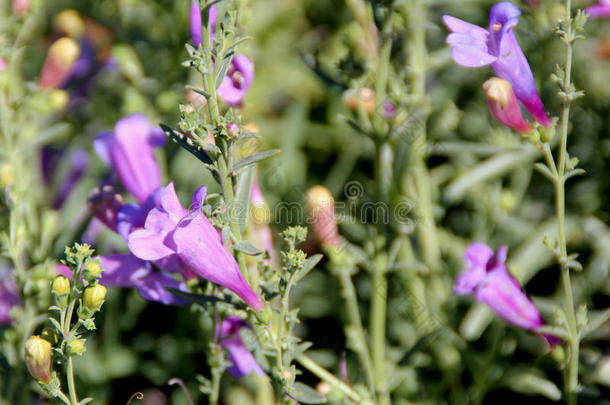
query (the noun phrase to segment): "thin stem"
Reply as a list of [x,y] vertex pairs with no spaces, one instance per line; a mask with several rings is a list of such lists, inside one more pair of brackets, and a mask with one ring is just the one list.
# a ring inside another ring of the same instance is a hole
[[70,405],[78,405],[79,403],[77,397],[73,369],[73,363],[72,356],[69,356],[67,366],[67,375],[68,385],[70,400]]
[[363,398],[354,390],[318,364],[306,355],[303,354],[297,357],[297,360],[302,366],[322,380],[335,387],[345,394],[348,398],[357,403],[364,403]]
[[373,371],[372,360],[368,348],[365,334],[358,306],[358,302],[355,289],[350,275],[347,269],[339,269],[339,279],[341,283],[342,294],[346,302],[348,316],[351,327],[356,331],[356,352],[360,359],[360,362],[366,373],[369,387],[374,398],[374,391],[375,383]]
[[373,367],[375,375],[375,385],[379,404],[386,405],[390,405],[390,398],[388,390],[386,369],[385,368],[385,351],[386,341],[385,336],[387,308],[387,290],[386,267],[386,259],[384,254],[379,253],[375,260],[373,279],[373,291],[371,301],[371,313],[370,318],[372,355]]
[[[569,268],[567,264],[567,246],[565,232],[565,177],[567,154],[567,142],[571,100],[570,94],[563,101],[563,106],[560,119],[559,134],[560,138],[559,143],[555,188],[555,202],[557,221],[559,257],[559,262],[561,269],[561,276],[568,330],[570,336],[569,343],[569,351],[565,376],[565,381],[568,404],[572,405],[577,403],[579,349],[579,339],[576,320],[573,294]],[[566,52],[563,83],[561,88],[565,92],[569,92],[571,87],[573,27],[573,21],[571,15],[572,0],[566,0],[566,14],[565,18],[566,28],[564,40],[566,44]]]

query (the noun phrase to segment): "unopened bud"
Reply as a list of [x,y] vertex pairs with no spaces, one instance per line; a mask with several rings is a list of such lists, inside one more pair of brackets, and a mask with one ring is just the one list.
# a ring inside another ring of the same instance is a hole
[[329,190],[322,186],[314,186],[307,191],[306,196],[308,210],[312,221],[312,227],[315,235],[322,245],[335,246],[340,246],[340,238],[338,232],[334,200]]
[[103,270],[101,266],[98,261],[92,261],[88,263],[87,263],[84,268],[85,276],[88,276],[92,278],[99,278]]
[[30,4],[30,0],[12,0],[12,5],[13,13],[16,14],[23,14],[29,11],[31,5]]
[[227,134],[231,137],[235,137],[240,134],[240,129],[239,125],[233,122],[230,122],[230,123],[226,125]]
[[343,103],[351,110],[357,110],[361,103],[364,109],[367,113],[371,113],[375,110],[376,106],[376,98],[375,91],[371,89],[367,88],[363,88],[359,90],[350,89],[346,91],[343,95]]
[[0,165],[0,185],[3,190],[14,182],[15,176],[15,172],[13,167],[9,162],[5,162]]
[[68,350],[69,354],[74,355],[82,355],[82,354],[85,350],[85,344],[84,340],[78,339],[74,340],[72,340],[68,345]]
[[69,279],[64,276],[59,275],[61,276],[56,276],[52,284],[52,292],[59,296],[63,296],[69,294],[71,290],[71,287]]
[[107,289],[103,286],[98,284],[86,288],[83,295],[83,303],[85,307],[91,311],[95,311],[99,309],[103,303],[106,295]]
[[54,110],[62,110],[68,105],[69,99],[68,93],[63,90],[57,89],[50,92],[49,97],[50,104]]
[[25,359],[26,365],[31,375],[38,380],[47,383],[51,380],[51,369],[52,347],[48,341],[37,336],[32,336],[27,339],[24,345],[25,353]]
[[520,107],[512,88],[511,84],[507,81],[493,76],[482,85],[486,95],[490,112],[500,123],[512,129],[521,133],[528,133],[532,130],[530,126],[523,118]]
[[53,23],[54,27],[56,30],[69,36],[72,38],[81,38],[85,32],[85,24],[81,16],[76,10],[72,9],[66,9],[55,16]]
[[80,46],[72,39],[67,37],[63,37],[54,42],[49,48],[40,76],[39,85],[42,88],[57,88],[63,85],[67,80],[80,53]]

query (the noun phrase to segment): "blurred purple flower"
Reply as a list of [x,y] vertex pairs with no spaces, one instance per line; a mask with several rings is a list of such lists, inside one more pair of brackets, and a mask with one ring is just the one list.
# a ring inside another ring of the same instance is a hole
[[145,116],[141,114],[133,114],[118,121],[113,132],[109,131],[98,134],[94,142],[94,147],[99,156],[116,171],[125,189],[139,201],[144,202],[152,192],[161,186],[161,173],[154,154],[154,148],[165,145],[166,138],[162,130],[158,127],[152,127]]
[[220,342],[222,348],[227,350],[228,354],[228,359],[233,365],[228,368],[228,372],[235,378],[240,378],[248,375],[253,372],[262,376],[266,375],[254,358],[252,354],[244,344],[239,333],[241,328],[252,328],[249,324],[243,320],[235,316],[230,316],[225,318],[216,330],[216,337]]
[[[254,66],[251,60],[243,54],[236,54],[232,59],[226,75],[221,84],[217,90],[217,94],[228,104],[232,106],[239,106],[252,82],[254,75]],[[201,13],[200,8],[194,0],[191,4],[190,17],[190,27],[192,43],[196,46],[200,46],[202,42],[202,30]],[[214,35],[214,29],[216,22],[216,6],[211,6],[209,12],[209,25],[211,28],[211,41]]]
[[443,16],[444,23],[451,32],[448,36],[446,41],[452,48],[452,57],[457,64],[466,67],[479,67],[487,65],[491,65],[497,76],[510,82],[517,97],[540,124],[548,127],[551,123],[538,94],[530,67],[516,39],[513,29],[518,23],[520,11],[515,5],[509,2],[501,2],[492,7],[490,14],[489,29],[485,29],[448,15]]
[[89,164],[89,154],[83,150],[78,149],[73,152],[70,157],[70,166],[67,173],[61,182],[54,201],[52,205],[53,209],[59,209],[61,208],[75,186],[83,175]]
[[[476,300],[486,304],[501,317],[510,323],[524,329],[537,332],[545,323],[534,303],[523,291],[518,282],[508,271],[505,262],[507,255],[507,246],[500,246],[495,255],[492,249],[485,244],[476,242],[468,247],[465,254],[465,261],[468,269],[457,277],[453,292],[460,294],[474,294]],[[553,336],[544,336],[551,345],[557,343],[557,339]]]
[[599,3],[589,7],[585,9],[585,13],[588,14],[590,19],[599,18],[610,18],[610,0],[600,0]]
[[90,192],[87,204],[89,209],[93,216],[106,225],[107,227],[116,232],[117,230],[117,219],[119,212],[125,204],[121,195],[117,193],[113,187],[109,185],[106,185],[101,188],[97,187]]
[[4,268],[0,270],[0,326],[10,324],[14,321],[10,316],[10,310],[15,306],[21,305],[21,302],[19,294],[19,288],[12,278],[9,269]]
[[[137,229],[128,235],[128,245],[131,252],[140,259],[149,261],[172,260],[175,265],[200,276],[212,282],[228,288],[244,300],[249,306],[258,311],[263,308],[264,304],[260,297],[254,292],[242,276],[239,267],[234,258],[223,244],[219,233],[202,213],[201,208],[207,191],[204,185],[193,193],[191,214],[183,208],[175,192],[172,182],[167,187],[161,188],[155,202],[155,207],[148,211],[143,229]],[[138,212],[135,218],[142,214]]]

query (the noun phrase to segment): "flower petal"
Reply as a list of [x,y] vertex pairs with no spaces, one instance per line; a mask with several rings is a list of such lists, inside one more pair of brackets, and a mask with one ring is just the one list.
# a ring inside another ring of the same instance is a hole
[[176,253],[176,252],[169,247],[164,243],[165,235],[146,229],[139,229],[129,234],[128,241],[128,246],[130,250],[134,255],[143,260],[158,260]]

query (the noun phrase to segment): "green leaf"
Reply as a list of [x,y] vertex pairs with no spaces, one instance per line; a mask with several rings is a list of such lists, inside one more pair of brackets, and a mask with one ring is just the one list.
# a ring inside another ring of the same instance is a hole
[[250,210],[250,200],[252,185],[254,178],[255,168],[252,166],[238,175],[235,195],[234,206],[231,207],[234,220],[238,223],[242,232],[245,231],[248,221],[248,214]]
[[554,401],[561,399],[561,392],[555,384],[539,375],[534,371],[519,369],[515,369],[507,372],[503,382],[514,391],[527,394],[536,394],[544,396]]
[[247,255],[252,256],[260,255],[260,254],[264,253],[264,251],[257,248],[249,242],[247,241],[241,241],[233,246],[234,249],[239,251]]
[[582,328],[579,334],[581,339],[583,339],[591,333],[598,329],[600,327],[610,318],[610,308],[599,312],[593,312],[589,313],[590,320],[586,326]]
[[241,169],[247,166],[252,165],[263,160],[278,154],[282,151],[278,149],[272,149],[266,151],[254,154],[243,158],[237,161],[231,168],[231,172],[235,173]]
[[321,254],[315,254],[307,259],[304,264],[302,268],[298,271],[296,275],[296,279],[299,280],[303,278],[312,270],[313,270],[322,258],[324,256]]
[[224,55],[223,59],[217,64],[215,71],[215,83],[216,89],[218,89],[227,73],[229,67],[234,54],[233,52],[229,52]]
[[173,141],[177,143],[182,147],[193,155],[202,162],[206,164],[213,164],[213,162],[209,156],[204,149],[194,143],[192,139],[181,133],[161,123],[160,126],[168,137]]
[[541,163],[535,163],[534,165],[535,169],[550,181],[555,183],[555,178],[550,170],[545,164]]
[[321,394],[315,390],[304,384],[300,382],[295,382],[293,385],[293,390],[291,394],[298,402],[309,404],[321,404],[327,402],[326,398]]

